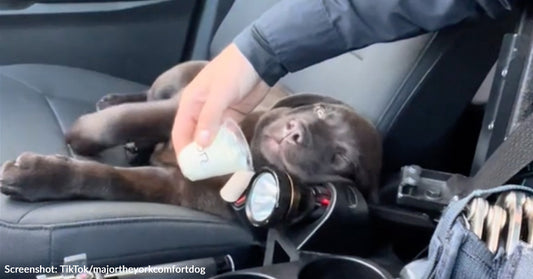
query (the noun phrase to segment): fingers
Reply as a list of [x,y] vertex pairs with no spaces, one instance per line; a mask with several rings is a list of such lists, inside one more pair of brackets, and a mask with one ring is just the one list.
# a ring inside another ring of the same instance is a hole
[[189,143],[193,140],[193,136],[195,129],[196,125],[196,121],[192,116],[190,109],[186,109],[185,105],[180,108],[176,114],[173,125],[171,136],[173,146],[177,157],[183,148]]
[[175,117],[171,134],[172,142],[177,157],[182,149],[187,145],[193,141],[199,114],[203,104],[202,100],[194,97],[200,95],[194,93],[201,93],[201,90],[197,91],[190,88],[184,91]]
[[199,100],[195,100],[195,98],[184,98],[181,100],[180,107],[176,115],[172,131],[172,141],[177,157],[185,146],[194,141],[199,145],[203,147],[207,147],[211,144],[221,125],[223,119],[230,117],[239,122],[244,115],[240,113],[227,109],[230,102],[217,96],[211,97],[208,96],[207,101]]
[[218,88],[217,92],[213,92],[213,90],[208,94],[208,98],[203,106],[199,115],[195,132],[195,142],[202,147],[206,147],[211,144],[221,125],[224,113],[230,105],[230,98],[226,97],[231,94],[233,88],[229,88]]

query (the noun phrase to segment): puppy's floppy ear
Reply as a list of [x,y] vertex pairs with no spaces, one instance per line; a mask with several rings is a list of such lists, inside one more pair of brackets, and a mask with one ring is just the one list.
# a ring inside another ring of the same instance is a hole
[[297,94],[290,96],[284,98],[278,101],[273,107],[274,108],[286,107],[293,108],[322,102],[323,103],[337,104],[342,105],[347,105],[340,101],[330,97],[313,94],[305,94]]

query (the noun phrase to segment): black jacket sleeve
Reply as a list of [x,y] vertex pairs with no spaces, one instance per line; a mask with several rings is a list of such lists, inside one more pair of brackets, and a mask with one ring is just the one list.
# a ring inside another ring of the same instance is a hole
[[485,14],[494,17],[511,8],[513,0],[286,0],[278,3],[249,26],[235,38],[234,42],[251,63],[263,80],[272,85],[287,73],[296,71],[354,49],[358,49],[377,42],[386,42],[410,37],[435,30],[458,23],[466,19]]

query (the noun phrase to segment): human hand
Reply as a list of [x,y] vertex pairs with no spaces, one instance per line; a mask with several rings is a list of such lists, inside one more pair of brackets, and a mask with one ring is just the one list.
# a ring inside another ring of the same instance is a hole
[[172,131],[172,141],[177,157],[185,146],[194,140],[200,147],[206,147],[211,144],[221,125],[224,118],[230,117],[239,122],[260,103],[269,90],[269,86],[261,79],[247,59],[239,50],[236,45],[232,44],[227,47],[206,66],[191,82],[182,92]]

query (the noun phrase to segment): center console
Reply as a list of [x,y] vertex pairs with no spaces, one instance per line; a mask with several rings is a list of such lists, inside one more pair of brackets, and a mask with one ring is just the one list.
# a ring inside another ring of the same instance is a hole
[[328,183],[321,185],[295,185],[292,180],[283,178],[283,174],[272,172],[272,176],[266,179],[260,175],[251,183],[248,191],[233,206],[242,219],[257,229],[267,230],[263,263],[261,266],[225,273],[211,278],[274,278],[278,279],[367,278],[393,278],[390,273],[371,260],[358,256],[347,255],[364,255],[370,248],[369,210],[365,199],[353,185],[338,183]]
[[357,257],[336,255],[302,251],[298,252],[299,260],[275,264],[228,273],[213,277],[213,279],[242,279],[247,278],[251,279],[255,278],[259,279],[263,278],[274,279],[332,279],[355,278],[382,279],[393,278],[387,271],[370,261]]

